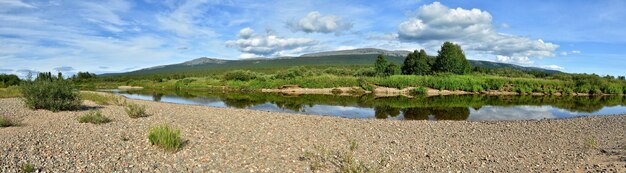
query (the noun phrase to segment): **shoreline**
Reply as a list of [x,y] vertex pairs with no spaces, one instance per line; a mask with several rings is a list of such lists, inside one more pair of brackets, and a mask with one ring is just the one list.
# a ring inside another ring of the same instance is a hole
[[[97,105],[90,101],[83,102],[88,108],[102,110],[104,115],[114,119],[111,123],[99,125],[77,123],[76,117],[88,111],[68,111],[55,113],[43,110],[27,110],[18,98],[0,99],[0,115],[21,120],[22,126],[0,128],[0,145],[3,149],[0,170],[11,172],[16,171],[21,163],[29,162],[45,172],[66,171],[94,171],[98,172],[125,171],[178,171],[182,170],[206,172],[216,171],[249,172],[308,172],[316,160],[305,156],[307,152],[316,154],[320,147],[328,151],[348,152],[349,141],[356,141],[359,147],[353,153],[356,160],[383,171],[420,172],[464,171],[477,172],[491,171],[504,172],[516,171],[527,172],[604,170],[620,172],[626,169],[626,162],[620,160],[626,157],[626,140],[622,133],[626,130],[626,115],[594,117],[583,117],[549,120],[493,121],[403,121],[330,117],[177,104],[127,99],[130,102],[147,106],[149,117],[134,119],[128,117],[121,106],[107,105]],[[166,153],[148,144],[147,135],[149,127],[163,123],[167,123],[181,130],[183,139],[188,141],[177,153]],[[325,172],[339,169],[329,164],[322,163],[321,171]],[[380,167],[375,164],[379,159],[387,159],[388,163]],[[587,146],[588,139],[596,142],[595,146]]]

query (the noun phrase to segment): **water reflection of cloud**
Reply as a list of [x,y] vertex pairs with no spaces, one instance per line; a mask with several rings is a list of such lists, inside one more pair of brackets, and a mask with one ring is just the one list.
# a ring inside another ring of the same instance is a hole
[[536,119],[553,118],[557,118],[558,116],[552,113],[553,108],[550,106],[488,106],[484,106],[478,110],[470,109],[471,112],[468,120],[473,121],[499,120],[525,120]]

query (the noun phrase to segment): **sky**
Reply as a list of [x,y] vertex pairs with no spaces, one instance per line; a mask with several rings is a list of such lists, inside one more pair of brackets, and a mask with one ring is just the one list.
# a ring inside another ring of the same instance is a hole
[[424,0],[356,0],[352,1],[332,0],[192,0],[188,1],[168,0],[139,0],[135,1],[113,0],[80,1],[70,0],[0,0],[0,72],[24,76],[29,72],[53,71],[72,74],[82,70],[97,73],[125,72],[160,65],[178,63],[201,57],[226,59],[267,58],[283,56],[298,56],[305,53],[362,48],[378,48],[392,50],[408,50],[425,49],[429,55],[435,55],[443,42],[450,41],[461,45],[468,59],[483,60],[559,70],[572,73],[591,73],[620,76],[626,75],[626,19],[626,1],[618,0],[591,1],[585,0],[529,0],[525,1],[457,0],[428,1]]

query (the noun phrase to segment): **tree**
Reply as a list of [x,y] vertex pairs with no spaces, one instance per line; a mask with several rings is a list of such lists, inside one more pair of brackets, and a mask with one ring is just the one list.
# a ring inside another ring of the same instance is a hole
[[385,68],[384,72],[384,76],[388,76],[400,74],[401,72],[400,66],[395,63],[391,62],[393,63],[389,63],[387,67]]
[[410,53],[407,55],[401,68],[402,74],[407,75],[413,75],[417,73],[417,68],[416,70],[418,56],[419,52],[418,53],[416,49],[415,51]]
[[63,80],[64,78],[61,72],[58,72],[57,79],[59,80]]
[[11,74],[0,74],[0,87],[6,87],[15,85],[19,85],[21,81],[17,75]]
[[375,63],[375,68],[376,74],[380,76],[384,76],[386,70],[389,64],[385,57],[382,54],[378,56]]
[[433,64],[434,71],[439,72],[448,72],[458,74],[465,74],[470,72],[472,67],[469,62],[466,58],[460,46],[449,42],[445,42],[442,46],[439,52],[434,65]]
[[431,73],[432,71],[431,66],[429,62],[429,59],[425,51],[426,50],[421,49],[418,56],[416,64],[416,73],[413,74],[420,75],[427,75]]

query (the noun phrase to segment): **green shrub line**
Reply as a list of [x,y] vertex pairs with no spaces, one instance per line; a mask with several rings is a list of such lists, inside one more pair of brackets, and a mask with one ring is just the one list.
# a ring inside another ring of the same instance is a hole
[[78,118],[78,120],[81,124],[82,123],[103,124],[106,123],[113,121],[107,117],[103,115],[102,116],[102,111],[98,110],[93,110],[86,113],[84,114]]
[[166,124],[164,124],[151,128],[150,130],[148,138],[151,145],[155,145],[159,147],[160,147],[166,151],[175,152],[181,147],[182,143],[181,134],[179,129],[175,129],[171,128]]

